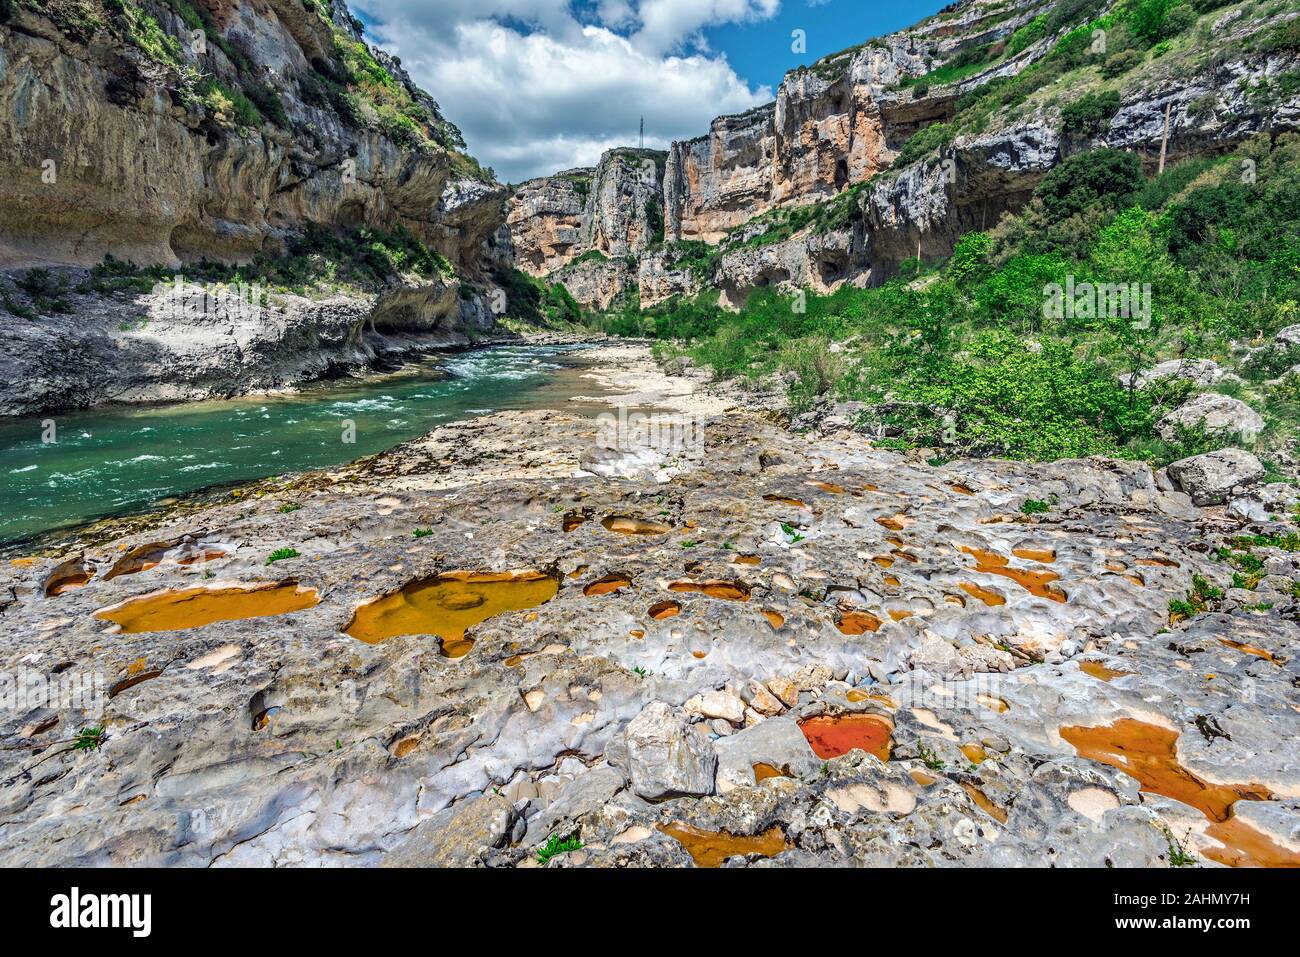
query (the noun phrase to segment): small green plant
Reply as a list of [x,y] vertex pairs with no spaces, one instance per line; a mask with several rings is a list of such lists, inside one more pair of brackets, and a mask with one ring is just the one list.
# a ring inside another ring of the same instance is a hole
[[280,548],[272,552],[268,557],[266,563],[268,566],[278,561],[299,557],[300,553],[295,548]]
[[685,549],[689,549],[697,547],[699,544],[699,542],[692,540],[685,540],[681,542],[681,547]]
[[285,514],[291,513],[301,509],[302,505],[295,503],[285,503],[280,506],[278,510],[280,513]]
[[563,839],[559,838],[558,835],[553,834],[548,837],[546,843],[537,850],[537,860],[539,864],[546,865],[551,860],[559,855],[579,850],[583,845],[580,839],[575,836]]
[[1051,511],[1051,506],[1048,502],[1032,499],[1028,499],[1021,505],[1021,512],[1026,515],[1041,514]]
[[73,749],[79,751],[96,750],[102,745],[106,730],[104,726],[82,728],[73,744]]
[[414,538],[421,538],[430,536],[434,533],[432,528],[416,528],[413,533]]
[[1192,581],[1193,587],[1186,599],[1174,599],[1169,602],[1170,623],[1174,623],[1192,617],[1205,611],[1211,602],[1223,598],[1223,591],[1212,585],[1199,575],[1193,575]]
[[651,673],[641,666],[636,666],[631,669],[633,673],[642,678],[646,677]]
[[1171,867],[1179,867],[1198,866],[1198,858],[1187,851],[1184,842],[1178,840],[1170,828],[1161,826],[1168,844],[1169,862]]
[[918,753],[923,764],[930,770],[941,771],[946,767],[946,762],[938,758],[937,754],[934,750],[923,744],[918,744]]
[[792,525],[783,522],[781,525],[782,532],[787,538],[790,544],[796,544],[806,539],[805,536],[799,533]]

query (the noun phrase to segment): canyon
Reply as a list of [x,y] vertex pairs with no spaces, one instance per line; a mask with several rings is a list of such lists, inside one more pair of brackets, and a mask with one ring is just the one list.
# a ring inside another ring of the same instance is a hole
[[[550,407],[472,413],[365,456],[177,496],[142,513],[109,515],[7,548],[0,560],[0,858],[2,866],[366,867],[1300,867],[1300,545],[1294,460],[1266,464],[1239,447],[1215,448],[1154,469],[1142,455],[1017,461],[903,443],[861,425],[862,403],[827,394],[798,408],[789,381],[717,377],[689,356],[565,328],[600,342]],[[919,24],[790,72],[770,105],[714,120],[705,134],[661,149],[615,148],[590,166],[507,186],[470,157],[456,128],[338,0],[3,0],[0,12],[0,290],[11,318],[0,346],[0,412],[29,426],[70,409],[246,395],[396,364],[431,349],[542,339],[518,300],[567,296],[610,314],[710,297],[735,310],[757,289],[821,292],[886,283],[909,261],[947,258],[964,232],[994,228],[1068,158],[1102,146],[1133,152],[1145,166],[1219,155],[1256,136],[1284,138],[1300,127],[1296,52],[1246,42],[1295,18],[1284,6],[1197,9],[1210,45],[1188,42],[1143,56],[1090,90],[1006,85],[1048,69],[1106,3],[963,0]],[[1192,399],[1161,425],[1174,438],[1197,409],[1253,432],[1265,419],[1228,395]],[[1228,379],[1216,362],[1176,358],[1129,379],[1206,386]],[[177,296],[217,294],[218,309],[178,307]],[[1087,95],[1107,109],[1070,121]],[[1300,337],[1292,324],[1250,350]],[[1053,345],[1036,332],[1021,353]]]

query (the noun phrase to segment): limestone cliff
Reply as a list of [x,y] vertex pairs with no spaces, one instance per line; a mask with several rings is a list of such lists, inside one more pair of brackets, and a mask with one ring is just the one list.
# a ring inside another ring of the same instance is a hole
[[509,200],[507,218],[518,266],[533,276],[547,275],[589,252],[611,258],[641,253],[663,238],[662,192],[665,154],[659,151],[627,148],[606,151],[596,168],[580,168],[525,182]]
[[[269,326],[245,330],[259,348],[244,349],[233,329],[221,345],[235,363],[217,376],[216,392],[290,382],[339,361],[352,361],[374,351],[359,341],[397,315],[402,332],[425,329],[453,339],[492,324],[485,295],[509,250],[500,240],[504,189],[463,150],[463,139],[432,98],[413,84],[397,59],[369,46],[342,0],[8,0],[0,19],[0,269],[95,266],[109,256],[120,262],[181,268],[205,261],[246,264],[282,258],[308,229],[398,231],[435,250],[451,267],[418,295],[400,288],[401,308],[389,308],[384,288],[347,328],[337,331],[338,309],[281,308],[274,315],[294,327],[289,339],[308,351],[319,338],[320,355],[279,354],[267,344],[285,340]],[[0,355],[7,380],[30,378],[41,364],[76,368],[73,352],[121,354],[117,387],[82,380],[72,385],[79,404],[127,395],[146,399],[209,394],[174,382],[131,382],[125,371],[147,355],[164,360],[185,344],[159,340],[158,322],[148,344],[118,328],[100,328],[95,317],[108,310],[91,297],[61,297],[62,308],[45,315],[0,278],[8,310],[29,323]],[[0,414],[60,406],[57,386],[46,396],[0,395]],[[135,315],[149,315],[153,302],[141,297]],[[71,310],[86,317],[66,324],[58,316]],[[74,284],[85,277],[74,270],[59,273]],[[330,351],[332,342],[348,343],[345,353]],[[257,368],[269,350],[278,358]]]
[[[1073,153],[1102,146],[1136,151],[1153,172],[1164,144],[1167,162],[1228,151],[1252,135],[1298,128],[1300,103],[1293,80],[1300,58],[1294,48],[1260,41],[1296,15],[1287,9],[1201,2],[1187,7],[1184,36],[1148,53],[1131,45],[1107,48],[1108,33],[1123,39],[1107,3],[1045,2],[1019,7],[997,0],[966,0],[913,27],[788,73],[773,104],[714,120],[706,135],[670,145],[664,175],[665,248],[648,251],[660,268],[665,257],[695,259],[694,277],[679,273],[670,290],[640,281],[663,271],[634,264],[599,264],[558,272],[569,260],[540,263],[537,271],[567,283],[578,300],[604,309],[616,285],[638,293],[642,306],[712,285],[729,305],[740,305],[750,289],[771,285],[828,291],[846,282],[878,285],[908,259],[945,257],[963,232],[994,227],[1005,212],[1020,210],[1046,172]],[[1068,73],[1077,79],[1067,86],[1052,80]],[[1083,105],[1107,107],[1090,117]]]
[[93,265],[109,254],[143,263],[189,261],[203,257],[246,261],[308,223],[407,227],[460,266],[477,266],[482,243],[496,230],[496,183],[459,151],[459,134],[390,57],[365,47],[358,25],[340,2],[328,9],[296,0],[252,4],[235,0],[69,2],[22,0],[0,32],[0,223],[0,266],[47,262]]

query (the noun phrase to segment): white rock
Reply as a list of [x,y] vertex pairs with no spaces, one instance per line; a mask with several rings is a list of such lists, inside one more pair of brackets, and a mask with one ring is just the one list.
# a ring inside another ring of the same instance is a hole
[[715,690],[696,695],[687,701],[684,707],[688,714],[697,715],[712,719],[721,719],[734,724],[742,723],[744,717],[745,705],[742,700],[726,691]]
[[1264,467],[1254,455],[1236,448],[1229,448],[1190,457],[1171,464],[1168,468],[1169,476],[1199,506],[1223,504],[1234,489],[1254,485],[1265,473]]
[[1165,414],[1157,423],[1156,430],[1162,439],[1169,441],[1176,440],[1181,429],[1202,429],[1209,434],[1226,433],[1250,443],[1265,427],[1264,419],[1246,403],[1232,397],[1215,393],[1204,393],[1193,398],[1179,407]]
[[628,724],[625,735],[632,789],[637,795],[648,800],[713,793],[717,758],[711,742],[664,702],[656,701],[649,705]]

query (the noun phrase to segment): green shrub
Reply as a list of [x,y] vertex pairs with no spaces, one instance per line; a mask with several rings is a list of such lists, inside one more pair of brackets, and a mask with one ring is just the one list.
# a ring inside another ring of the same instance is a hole
[[1048,35],[1054,35],[1064,28],[1092,21],[1106,5],[1107,0],[1061,0],[1048,12],[1044,31]]
[[906,141],[893,164],[893,168],[902,168],[949,145],[955,137],[956,130],[948,123],[937,122],[919,130]]
[[993,244],[991,237],[985,232],[969,232],[962,236],[955,245],[947,270],[949,277],[959,286],[982,281],[987,278],[990,268],[987,258]]
[[910,406],[890,417],[911,445],[954,447],[964,455],[983,455],[1047,461],[1098,454],[1116,454],[1133,435],[1150,428],[1150,411],[1140,394],[1135,404],[1106,367],[1076,358],[1067,341],[1045,341],[1037,352],[1028,349],[1018,337],[1003,333],[987,333],[971,343],[965,355],[944,358],[935,369],[912,375],[896,391]]
[[1017,29],[1007,41],[1006,52],[1007,56],[1015,56],[1033,44],[1047,36],[1047,15],[1040,15]]
[[1072,156],[1051,170],[1043,179],[1035,191],[1051,221],[1060,221],[1085,211],[1091,206],[1099,204],[1114,209],[1146,183],[1140,160],[1135,154],[1108,148],[1094,150]]
[[1118,112],[1121,101],[1119,93],[1115,91],[1106,91],[1101,93],[1089,93],[1063,107],[1061,111],[1064,130],[1069,132],[1088,134],[1098,132],[1110,118]]
[[1144,61],[1144,55],[1139,51],[1130,49],[1117,52],[1112,55],[1106,60],[1101,68],[1102,77],[1111,79],[1127,73],[1141,65]]
[[1124,10],[1125,22],[1135,36],[1151,45],[1166,37],[1166,21],[1176,0],[1128,0]]

